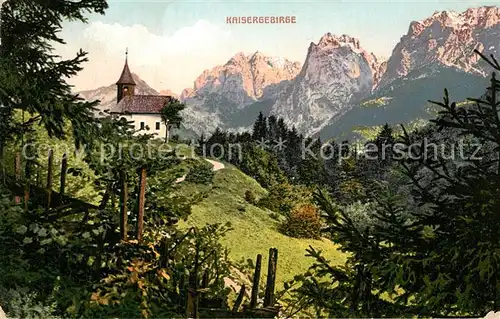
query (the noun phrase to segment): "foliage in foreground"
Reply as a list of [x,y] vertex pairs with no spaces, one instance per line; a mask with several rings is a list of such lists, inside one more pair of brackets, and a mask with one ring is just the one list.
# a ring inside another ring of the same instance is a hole
[[[334,317],[436,316],[483,316],[490,311],[500,309],[500,255],[499,202],[500,176],[500,118],[497,98],[500,91],[500,83],[493,75],[486,95],[479,99],[471,99],[475,105],[460,107],[450,101],[446,90],[444,102],[433,102],[443,108],[431,126],[412,135],[405,131],[400,140],[403,153],[408,155],[397,160],[392,177],[375,190],[374,203],[362,207],[367,210],[366,218],[354,218],[347,210],[322,192],[316,193],[316,199],[327,220],[329,237],[350,255],[344,267],[331,266],[318,250],[310,248],[307,253],[317,261],[304,276],[297,277],[299,285],[289,289],[290,303],[296,307],[291,312],[308,307],[319,313]],[[487,61],[500,72],[500,65],[493,59]],[[461,144],[461,153],[450,157],[451,148],[458,150]],[[433,145],[447,146],[444,153]]]
[[[119,238],[114,212],[107,210],[91,213],[85,221],[61,220],[55,223],[44,218],[44,210],[25,212],[10,202],[11,196],[3,192],[1,197],[2,209],[5,213],[0,216],[0,240],[6,244],[1,246],[0,275],[2,307],[9,315],[25,317],[41,308],[45,315],[77,318],[84,317],[102,318],[111,316],[156,317],[173,317],[185,312],[184,302],[187,286],[195,280],[201,281],[201,275],[205,273],[208,279],[207,298],[226,300],[228,292],[224,287],[223,278],[230,273],[226,250],[217,242],[229,228],[213,225],[182,232],[171,226],[150,228],[146,231],[143,242],[139,243],[135,240],[119,241],[112,238]],[[30,309],[15,301],[26,295],[36,301],[33,305],[34,309]],[[199,278],[193,278],[195,271]]]

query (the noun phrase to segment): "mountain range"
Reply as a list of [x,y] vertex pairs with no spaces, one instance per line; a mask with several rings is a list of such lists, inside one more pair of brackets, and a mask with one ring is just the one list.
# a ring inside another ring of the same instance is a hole
[[[389,59],[385,61],[362,47],[359,40],[352,36],[327,33],[316,43],[310,43],[304,64],[283,58],[269,57],[258,51],[250,55],[238,52],[227,63],[205,71],[195,80],[192,88],[186,89],[178,96],[167,90],[158,93],[136,75],[137,94],[161,94],[175,96],[188,105],[184,114],[184,127],[194,134],[210,133],[217,127],[234,131],[249,129],[260,111],[265,115],[273,114],[284,119],[286,124],[296,127],[300,133],[310,136],[320,135],[327,137],[344,136],[353,137],[357,128],[410,122],[431,117],[428,100],[441,100],[444,88],[448,88],[452,99],[460,101],[468,97],[480,96],[484,91],[491,69],[473,50],[477,50],[487,56],[497,54],[500,47],[500,9],[495,6],[489,7],[471,8],[461,13],[450,11],[436,12],[425,20],[409,22],[409,28],[394,48]],[[104,110],[116,100],[116,85],[105,87],[79,93],[86,99],[99,99]]]

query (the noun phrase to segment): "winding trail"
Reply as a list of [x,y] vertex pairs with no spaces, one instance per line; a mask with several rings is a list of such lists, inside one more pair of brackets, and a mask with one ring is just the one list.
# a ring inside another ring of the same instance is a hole
[[213,165],[213,171],[217,171],[221,170],[225,168],[225,165],[223,163],[216,161],[208,159],[204,159],[208,162]]
[[[213,168],[211,169],[215,172],[221,170],[225,168],[225,166],[223,163],[205,158],[205,160],[211,164],[212,164]],[[186,177],[186,175],[183,176],[178,178],[177,178],[175,182],[176,184],[184,181]]]

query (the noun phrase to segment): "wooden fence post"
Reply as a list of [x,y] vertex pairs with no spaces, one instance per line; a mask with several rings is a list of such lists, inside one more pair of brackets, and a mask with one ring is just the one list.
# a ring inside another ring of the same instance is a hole
[[252,291],[251,294],[250,309],[254,309],[256,307],[257,303],[259,287],[261,270],[262,258],[262,256],[263,255],[259,254],[257,255],[255,271],[253,279]]
[[48,158],[48,162],[47,181],[46,189],[47,193],[47,208],[50,208],[51,204],[52,187],[53,181],[53,151],[51,148],[49,151]]
[[268,270],[267,283],[264,302],[264,307],[274,306],[274,301],[275,303],[274,296],[275,290],[276,272],[277,264],[278,250],[275,248],[270,248],[269,253],[269,259]]
[[244,296],[246,289],[245,284],[244,283],[241,287],[240,291],[236,300],[233,307],[232,312],[234,313],[238,312],[238,310],[241,305],[243,301]]
[[184,310],[187,308],[187,285],[186,276],[184,272],[182,273],[181,274],[179,280],[179,300],[183,308],[181,309]]
[[[18,151],[15,155],[15,174],[16,182],[19,183],[21,179],[21,155]],[[15,196],[15,201],[16,205],[19,205],[21,203],[21,199],[20,196]]]
[[199,275],[198,277],[199,268],[200,246],[198,241],[196,244],[196,248],[194,264],[194,269],[190,273],[189,280],[188,297],[186,313],[186,318],[190,318],[199,319],[199,299],[200,293],[198,289],[199,287]]
[[67,170],[67,154],[64,154],[62,160],[61,168],[60,185],[60,194],[63,195],[64,195],[65,191],[65,187]]
[[128,210],[127,206],[128,198],[128,188],[127,177],[126,173],[123,169],[120,173],[121,192],[120,197],[120,229],[121,239],[125,241],[127,240],[127,234]]
[[146,181],[147,175],[146,168],[142,167],[140,171],[140,176],[139,195],[138,204],[137,227],[137,239],[140,243],[142,241],[143,237],[144,218],[145,198]]

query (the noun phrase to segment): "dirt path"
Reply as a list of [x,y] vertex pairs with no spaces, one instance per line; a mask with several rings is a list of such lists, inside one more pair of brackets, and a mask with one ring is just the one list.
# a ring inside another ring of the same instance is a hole
[[7,319],[6,315],[5,314],[1,307],[0,308],[0,319]]
[[225,166],[224,164],[217,161],[212,160],[208,159],[204,159],[208,162],[213,165],[213,171],[217,171],[221,170],[225,168]]
[[[217,161],[206,159],[204,159],[208,162],[213,165],[213,166],[212,170],[215,171],[213,172],[221,170],[225,168],[225,165],[222,163]],[[178,178],[175,183],[180,183],[184,181],[186,177],[186,175],[183,176]]]

